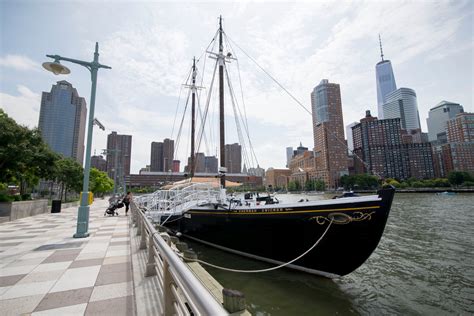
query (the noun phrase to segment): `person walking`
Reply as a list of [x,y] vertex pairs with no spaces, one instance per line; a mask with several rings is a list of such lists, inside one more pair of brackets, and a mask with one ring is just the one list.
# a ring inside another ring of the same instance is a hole
[[130,191],[128,192],[127,193],[125,197],[124,197],[122,202],[124,203],[126,207],[125,211],[125,215],[128,216],[129,207],[130,203],[132,200],[132,195]]

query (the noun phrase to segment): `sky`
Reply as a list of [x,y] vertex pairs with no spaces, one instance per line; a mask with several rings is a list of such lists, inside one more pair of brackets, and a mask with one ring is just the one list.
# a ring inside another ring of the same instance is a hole
[[[68,80],[89,105],[91,84],[89,72],[81,66],[64,62],[71,70],[70,75],[56,76],[41,67],[48,53],[92,62],[95,41],[99,43],[100,62],[113,68],[99,70],[95,114],[107,130],[94,129],[92,151],[98,154],[106,147],[107,133],[132,134],[132,174],[149,164],[151,142],[171,138],[179,142],[177,158],[184,162],[189,154],[189,120],[184,120],[181,138],[177,137],[189,90],[184,87],[194,56],[198,59],[199,83],[202,87],[199,105],[203,113],[209,93],[209,118],[200,150],[212,155],[217,152],[217,127],[210,127],[217,122],[217,103],[215,90],[209,90],[214,61],[203,55],[218,27],[218,17],[222,14],[224,30],[231,45],[224,48],[236,57],[228,66],[237,103],[234,111],[230,97],[226,97],[226,143],[239,142],[234,113],[246,118],[249,134],[256,159],[249,162],[252,166],[283,168],[286,163],[286,147],[300,145],[313,148],[312,117],[255,64],[247,55],[251,57],[308,109],[311,109],[310,92],[323,78],[340,85],[345,126],[364,118],[366,109],[377,115],[375,65],[380,60],[379,39],[381,33],[385,59],[391,60],[397,85],[414,89],[417,94],[422,130],[426,132],[426,120],[429,109],[444,100],[460,103],[466,112],[474,112],[474,1],[290,1],[189,2],[179,1],[45,1],[0,0],[0,107],[19,123],[32,128],[38,125],[41,96],[42,91],[50,91],[52,85],[61,80]],[[247,130],[239,118],[241,131]]]

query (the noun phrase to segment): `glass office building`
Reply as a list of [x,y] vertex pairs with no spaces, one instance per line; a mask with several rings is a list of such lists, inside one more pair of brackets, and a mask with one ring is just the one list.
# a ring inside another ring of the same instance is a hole
[[455,118],[457,114],[463,112],[463,108],[460,104],[446,101],[443,101],[439,103],[429,111],[427,120],[428,134],[428,138],[430,142],[435,141],[439,143],[447,143],[447,136],[446,132],[447,122],[451,119]]
[[417,102],[417,98],[416,93],[413,89],[407,88],[400,88],[386,95],[386,102],[383,106],[384,119],[401,118],[401,128],[405,130],[421,129]]
[[377,94],[378,114],[378,118],[381,119],[387,118],[384,113],[383,104],[387,103],[387,95],[397,89],[394,75],[392,67],[390,60],[383,60],[376,64],[376,78]]
[[43,139],[53,151],[60,154],[64,157],[69,157],[73,158],[82,165],[84,156],[84,146],[86,119],[87,113],[86,102],[84,98],[79,96],[76,89],[68,81],[58,81],[57,84],[52,86],[51,92],[43,92],[42,95],[39,122],[39,127]]

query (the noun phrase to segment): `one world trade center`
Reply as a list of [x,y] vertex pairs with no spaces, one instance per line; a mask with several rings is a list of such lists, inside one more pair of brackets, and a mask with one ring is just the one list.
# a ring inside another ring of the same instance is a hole
[[379,35],[380,48],[381,54],[381,61],[377,63],[376,68],[376,76],[377,94],[378,116],[379,119],[384,119],[383,106],[386,102],[386,96],[391,92],[397,89],[392,67],[390,60],[384,60],[381,40]]

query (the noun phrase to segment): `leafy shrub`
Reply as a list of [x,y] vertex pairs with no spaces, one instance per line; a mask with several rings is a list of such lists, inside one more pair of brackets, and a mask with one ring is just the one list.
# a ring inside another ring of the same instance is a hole
[[444,178],[437,178],[433,180],[436,187],[449,187],[451,186],[448,179]]
[[399,184],[398,188],[403,189],[405,189],[409,187],[409,185],[405,182],[403,182]]
[[0,193],[0,202],[11,202],[13,201],[13,197],[4,193]]
[[31,194],[22,194],[21,196],[21,200],[25,201],[27,200],[31,200]]
[[417,188],[419,188],[424,187],[424,183],[421,181],[416,181],[412,182],[412,187]]

